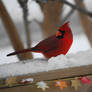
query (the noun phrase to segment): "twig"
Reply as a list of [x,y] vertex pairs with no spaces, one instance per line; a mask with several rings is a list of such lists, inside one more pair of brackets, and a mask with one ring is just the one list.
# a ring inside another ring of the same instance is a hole
[[76,9],[81,13],[87,14],[88,16],[92,17],[92,13],[88,11],[87,10],[82,8],[77,5],[74,5],[69,2],[65,0],[61,0],[62,2],[70,6],[71,8]]
[[[27,6],[28,0],[18,0],[19,3],[23,11],[23,16],[25,28],[26,37],[27,41],[27,44],[28,48],[31,48],[31,40],[29,39],[31,39],[30,35],[31,37],[30,32],[30,24],[28,20],[28,7]],[[31,53],[31,58],[33,58],[32,54]]]
[[69,19],[69,17],[73,14],[75,10],[73,9],[71,9],[67,15],[60,21],[59,25],[65,24],[64,23],[65,21]]
[[[0,16],[3,22],[5,27],[7,30],[6,30],[10,38],[12,44],[16,52],[17,51],[24,49],[24,47],[20,38],[19,33],[18,35],[17,30],[14,24],[7,11],[2,1],[3,0],[0,0]],[[31,58],[31,57],[30,53],[26,53],[26,54],[17,55],[20,60],[28,59]]]
[[18,0],[19,3],[23,11],[23,16],[25,28],[26,33],[27,43],[28,48],[32,47],[31,46],[31,43],[30,38],[31,40],[30,35],[30,28],[29,24],[30,26],[27,16],[28,18],[28,7],[27,6],[28,0]]
[[[75,9],[73,7],[66,16],[60,21],[59,25],[65,24],[64,23],[65,21],[69,19],[72,14],[74,13]],[[79,5],[81,1],[82,2],[84,0],[78,0],[77,4],[75,5]]]
[[[87,15],[90,17],[92,17],[92,13],[76,5],[74,5],[68,1],[66,0],[57,0],[55,1],[60,1],[65,4],[69,6],[74,9],[78,10],[78,11]],[[44,0],[38,0],[39,2],[43,2],[44,4]],[[54,0],[50,0],[52,1]]]
[[[92,22],[88,17],[88,16],[83,14],[79,12],[78,13],[80,17],[80,22],[81,22],[84,29],[84,33],[85,32],[87,36],[91,46],[92,46],[92,29],[91,31],[92,27]],[[85,9],[86,9],[84,3],[82,2],[81,1],[80,6],[83,7]],[[77,3],[77,0],[74,1]]]

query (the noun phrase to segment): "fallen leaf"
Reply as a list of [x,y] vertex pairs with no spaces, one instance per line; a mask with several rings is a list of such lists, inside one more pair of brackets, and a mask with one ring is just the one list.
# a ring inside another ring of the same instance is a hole
[[82,77],[81,80],[82,83],[85,84],[91,84],[91,80],[87,77]]
[[62,89],[67,88],[67,86],[66,82],[62,81],[63,80],[59,80],[57,81],[56,82],[56,86],[59,86],[61,90]]
[[6,78],[6,82],[5,80],[7,86],[11,86],[17,82],[16,79],[16,77],[10,76],[7,80]]
[[20,84],[22,84],[33,83],[34,79],[32,78],[25,78],[27,79],[23,79],[18,82]]
[[47,85],[44,81],[41,81],[36,83],[38,89],[39,88],[40,88],[44,91],[47,90],[45,89],[50,87],[48,86]]
[[78,80],[71,80],[71,84],[72,82],[71,87],[72,87],[76,90],[78,90],[78,89],[81,85],[80,81]]

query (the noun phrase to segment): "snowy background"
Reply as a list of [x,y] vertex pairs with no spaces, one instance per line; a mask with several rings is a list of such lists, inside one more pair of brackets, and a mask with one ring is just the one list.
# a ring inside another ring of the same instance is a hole
[[[74,39],[73,45],[72,46],[69,52],[68,53],[68,54],[73,53],[75,53],[81,51],[85,51],[91,48],[89,44],[88,39],[86,37],[82,27],[80,24],[79,17],[77,14],[77,12],[76,12],[71,16],[70,20],[69,18],[71,28],[73,33]],[[35,19],[40,22],[42,22],[44,18],[44,15],[40,9],[40,7],[35,1],[29,0],[28,7],[29,5],[29,20],[34,22],[32,22],[31,26],[30,24],[31,32],[31,36],[32,46],[36,45],[37,43],[43,39],[41,27],[33,20]],[[24,43],[26,43],[25,32],[23,22],[22,15],[22,11],[17,1],[18,0],[3,0],[4,3],[8,10],[8,11],[12,18],[17,28],[22,40],[25,45],[25,49],[26,48],[26,44]],[[12,62],[16,62],[19,60],[15,57],[17,56],[7,57],[6,56],[7,54],[13,51],[13,49],[8,37],[8,36],[2,23],[1,18],[0,21],[0,64],[3,64]],[[92,0],[84,0],[86,4],[87,9],[92,12]],[[33,53],[34,57],[36,58],[40,58],[44,57],[42,55],[37,53]],[[66,6],[64,6],[64,12],[63,17],[70,9],[70,8]],[[68,0],[73,3],[75,3],[71,0]]]

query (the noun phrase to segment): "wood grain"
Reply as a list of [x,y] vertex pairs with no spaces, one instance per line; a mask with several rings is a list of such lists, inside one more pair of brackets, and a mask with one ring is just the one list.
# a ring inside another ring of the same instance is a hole
[[56,34],[54,33],[58,30],[58,26],[57,26],[59,23],[61,15],[62,9],[63,4],[59,1],[60,2],[58,2],[54,0],[49,0],[48,3],[40,3],[42,2],[39,3],[43,12],[45,17],[43,22],[41,26],[42,26],[43,32],[45,38],[54,34]]
[[[44,91],[47,92],[91,92],[92,90],[91,90],[89,91],[87,90],[91,88],[92,89],[92,84],[90,86],[88,85],[83,85],[80,87],[79,87],[77,91],[73,90],[75,89],[70,86],[70,81],[66,81],[66,82],[68,85],[68,87],[63,89],[62,91],[59,87],[56,87],[55,85],[55,81],[45,81],[49,87],[49,88]],[[43,92],[43,90],[39,88],[39,90],[36,85],[37,84],[34,84],[30,85],[20,86],[8,88],[0,89],[0,92],[31,92],[29,91],[34,92]]]
[[[71,79],[76,77],[87,76],[92,75],[92,65],[90,65],[86,66],[77,67],[62,69],[54,70],[46,72],[42,72],[31,74],[22,75],[20,76],[15,76],[17,77],[17,81],[19,81],[23,79],[29,78],[33,78],[34,80],[33,84],[34,83],[35,83],[39,81],[52,81],[61,79],[65,80],[69,79],[68,80],[70,79],[71,81]],[[5,80],[7,79],[2,79],[4,78],[0,79],[0,88],[7,87],[5,84]],[[16,83],[16,87],[18,84],[18,86],[21,84]]]
[[[85,33],[89,41],[91,46],[92,46],[92,29],[91,31],[92,27],[92,21],[91,20],[87,15],[80,12],[78,12],[80,19],[80,21],[82,25],[84,30],[83,30]],[[80,5],[82,8],[86,10],[86,8],[84,2],[81,2]],[[75,0],[76,4],[78,1],[79,0]]]
[[[12,45],[16,52],[17,51],[24,49],[24,47],[19,35],[15,26],[13,22],[6,9],[2,1],[3,0],[0,0],[0,16],[6,29],[6,31],[8,34],[11,41]],[[31,58],[31,54],[30,53],[26,53],[26,54],[17,55],[20,60],[29,59]],[[8,53],[7,52],[7,54],[8,54]]]

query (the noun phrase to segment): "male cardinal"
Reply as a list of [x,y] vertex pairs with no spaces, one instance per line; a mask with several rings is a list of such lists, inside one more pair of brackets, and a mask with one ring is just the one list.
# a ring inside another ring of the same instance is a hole
[[66,23],[60,27],[58,31],[57,30],[56,34],[50,37],[49,37],[46,39],[37,44],[36,46],[28,49],[26,49],[19,51],[14,52],[7,55],[8,56],[19,54],[29,52],[29,51],[32,52],[42,53],[46,58],[50,58],[54,56],[61,55],[59,54],[64,54],[65,55],[67,53],[71,46],[73,41],[73,37],[72,32],[69,26],[69,22]]

